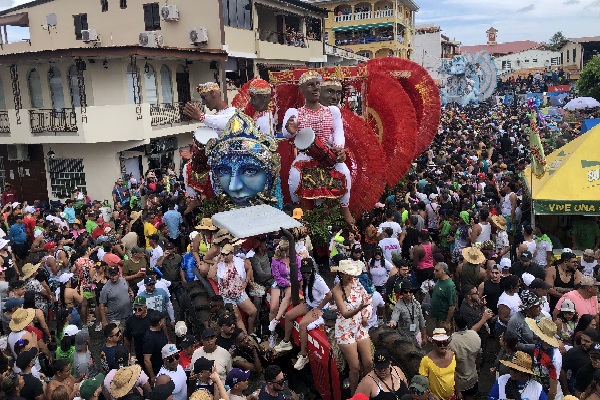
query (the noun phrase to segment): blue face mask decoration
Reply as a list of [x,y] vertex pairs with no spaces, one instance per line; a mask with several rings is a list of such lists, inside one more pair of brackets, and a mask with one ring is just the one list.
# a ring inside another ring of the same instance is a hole
[[259,131],[252,119],[238,110],[234,116],[230,119],[221,138],[217,140],[211,138],[206,147],[212,174],[212,183],[214,192],[225,204],[225,208],[236,208],[273,202],[277,201],[273,196],[274,182],[279,173],[281,163],[279,154],[277,152],[277,143],[274,138]]

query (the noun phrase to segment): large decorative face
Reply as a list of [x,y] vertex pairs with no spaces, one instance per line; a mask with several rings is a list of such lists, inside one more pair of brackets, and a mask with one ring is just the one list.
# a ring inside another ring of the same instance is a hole
[[255,126],[253,120],[238,110],[227,124],[223,135],[219,140],[211,139],[206,146],[206,151],[209,157],[209,164],[211,168],[213,189],[217,196],[223,196],[227,207],[235,208],[259,204],[272,201],[274,182],[278,175],[280,168],[280,158],[276,151],[277,143],[270,135],[262,133]]
[[341,86],[333,85],[322,85],[320,89],[320,97],[319,101],[322,105],[327,106],[338,106],[341,101],[343,91]]
[[270,103],[271,95],[269,94],[257,94],[251,93],[250,96],[250,103],[253,108],[258,112],[264,111],[268,109],[269,101]]
[[319,101],[321,90],[321,83],[319,78],[313,78],[308,80],[300,85],[300,90],[306,101],[314,103]]

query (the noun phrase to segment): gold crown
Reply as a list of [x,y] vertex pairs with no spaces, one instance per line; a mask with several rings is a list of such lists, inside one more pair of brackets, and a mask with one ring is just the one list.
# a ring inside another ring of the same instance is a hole
[[304,73],[299,77],[298,84],[301,85],[312,79],[317,79],[321,80],[322,79],[321,75],[316,71],[314,70],[310,70]]
[[220,89],[219,85],[215,82],[207,82],[197,86],[196,89],[199,94],[203,94],[214,90],[220,90]]
[[249,92],[252,94],[271,94],[271,88],[270,84],[266,81],[262,79],[253,79],[250,84],[250,87]]
[[333,86],[342,87],[342,82],[344,81],[345,77],[344,73],[341,67],[337,66],[332,73],[324,69],[323,74],[323,79],[322,86]]

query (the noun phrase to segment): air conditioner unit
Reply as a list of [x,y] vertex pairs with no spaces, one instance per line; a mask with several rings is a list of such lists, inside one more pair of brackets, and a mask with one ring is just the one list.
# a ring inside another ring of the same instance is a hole
[[8,159],[10,161],[30,161],[29,155],[28,146],[27,144],[16,144],[14,145],[7,145]]
[[208,40],[208,38],[206,28],[202,27],[198,28],[195,28],[191,30],[190,29],[189,36],[190,44],[193,45],[198,45],[207,44]]
[[139,35],[139,45],[143,47],[162,47],[163,43],[163,37],[155,32],[151,31],[149,32],[141,32]]
[[179,12],[176,5],[166,5],[161,8],[161,16],[164,21],[178,21],[179,19]]
[[95,29],[89,29],[85,30],[81,30],[82,40],[87,43],[92,42],[96,42],[100,41],[100,37],[97,33]]

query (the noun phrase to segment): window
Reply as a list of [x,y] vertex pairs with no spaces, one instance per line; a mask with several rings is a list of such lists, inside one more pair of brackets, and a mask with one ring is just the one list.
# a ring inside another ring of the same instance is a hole
[[506,70],[511,69],[511,61],[502,61],[502,70]]
[[130,104],[136,104],[136,100],[141,104],[141,95],[139,81],[139,70],[135,71],[134,70],[131,64],[128,64],[126,78]]
[[143,4],[144,16],[145,30],[147,31],[160,30],[160,12],[158,3]]
[[73,16],[74,20],[75,34],[77,40],[81,40],[82,38],[82,30],[88,30],[87,14],[79,14],[81,15],[77,15]]
[[573,51],[573,62],[576,62],[576,50],[575,48],[571,51]]
[[529,59],[525,59],[525,63],[529,63],[531,61]]
[[0,78],[0,109],[4,110],[6,109],[5,98],[4,99],[3,85],[1,77]]
[[154,68],[150,64],[146,63],[144,69],[144,77],[145,89],[146,101],[150,104],[154,104],[154,105],[158,104],[158,93],[156,81],[156,76]]
[[122,9],[126,9],[127,7],[127,0],[120,0],[120,8]]
[[173,103],[173,92],[171,72],[167,65],[162,65],[160,71],[161,87],[162,103],[171,104]]
[[65,108],[64,94],[63,90],[62,79],[61,74],[59,68],[51,67],[48,72],[48,75],[50,91],[51,100],[53,109],[57,110],[61,110]]
[[68,80],[71,99],[71,103],[73,108],[77,107],[81,107],[81,101],[79,83],[77,66],[73,65],[68,69]]
[[537,63],[538,61],[538,59],[532,59],[532,62]]
[[570,53],[567,49],[566,54],[566,61],[569,62],[570,62]]
[[562,63],[560,62],[561,58],[559,57],[555,57],[551,59],[551,65],[554,66],[560,65]]
[[28,86],[30,98],[31,108],[34,109],[43,108],[43,98],[42,93],[41,82],[39,74],[36,69],[32,69],[28,76]]
[[225,25],[242,29],[252,29],[251,4],[250,0],[221,0],[223,8],[223,20]]
[[108,10],[108,0],[100,0],[101,6],[101,11],[103,12],[107,12]]
[[50,178],[52,196],[59,198],[68,198],[73,192],[73,190],[76,186],[81,192],[86,193],[86,184],[83,159],[62,159],[48,159],[48,171]]

